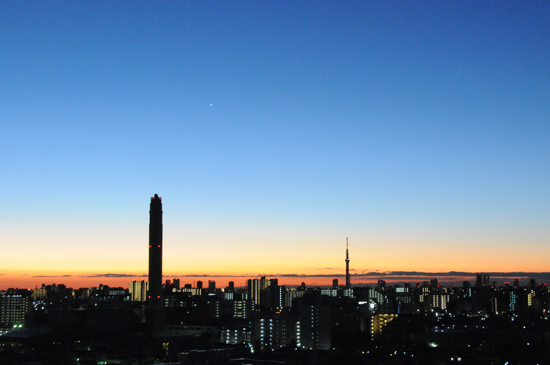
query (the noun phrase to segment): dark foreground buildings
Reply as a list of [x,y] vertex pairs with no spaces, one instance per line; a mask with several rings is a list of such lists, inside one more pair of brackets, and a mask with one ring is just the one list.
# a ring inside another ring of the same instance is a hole
[[106,287],[73,289],[60,285],[45,285],[33,290],[10,290],[0,293],[0,318],[10,322],[3,324],[3,334],[0,338],[0,364],[145,364],[162,363],[185,364],[205,364],[254,363],[257,359],[289,364],[456,364],[550,364],[550,345],[549,294],[546,285],[536,285],[531,281],[525,286],[506,284],[495,287],[490,281],[477,286],[444,287],[435,280],[412,284],[389,285],[381,281],[374,287],[339,287],[309,288],[304,285],[294,287],[280,286],[277,279],[251,279],[250,286],[217,288],[214,283],[205,289],[188,283],[180,287],[178,280],[166,280],[162,287],[164,326],[153,328],[147,324],[150,308],[140,297],[131,295],[128,289]]

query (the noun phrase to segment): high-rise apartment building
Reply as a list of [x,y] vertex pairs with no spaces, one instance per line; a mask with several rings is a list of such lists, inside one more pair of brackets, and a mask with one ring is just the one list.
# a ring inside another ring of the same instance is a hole
[[29,297],[21,294],[7,293],[0,297],[0,323],[9,326],[16,325],[20,327],[24,324],[26,314],[31,310],[31,306],[29,301]]
[[259,280],[257,279],[248,279],[248,295],[249,297],[252,301],[254,305],[258,305],[260,302],[260,289]]
[[151,198],[150,209],[149,242],[149,273],[148,277],[149,281],[148,304],[149,308],[162,308],[163,304],[162,293],[162,234],[163,230],[162,219],[162,198],[156,194]]
[[147,283],[143,280],[141,281],[134,281],[129,283],[129,290],[130,296],[132,301],[136,301],[145,302],[147,297],[146,293],[147,293]]
[[263,276],[259,279],[249,279],[248,282],[248,291],[249,297],[253,302],[255,305],[259,305],[261,301],[260,293],[268,287],[269,281],[265,276]]
[[304,298],[296,302],[297,306],[298,321],[296,325],[296,339],[297,347],[308,350],[326,350],[330,349],[331,341],[331,308],[329,303],[325,300],[319,300],[319,298]]

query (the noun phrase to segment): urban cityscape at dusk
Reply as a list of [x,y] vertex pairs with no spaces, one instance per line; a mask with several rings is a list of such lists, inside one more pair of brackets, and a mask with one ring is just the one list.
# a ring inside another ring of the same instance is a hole
[[523,286],[517,279],[500,285],[486,273],[476,273],[474,283],[463,281],[461,285],[444,286],[437,278],[414,283],[389,283],[380,278],[374,286],[352,285],[348,244],[346,238],[345,277],[343,284],[335,277],[329,287],[310,287],[304,282],[293,288],[265,276],[248,279],[246,287],[236,287],[232,280],[222,289],[212,280],[182,284],[179,278],[163,280],[164,248],[163,199],[156,193],[151,199],[149,211],[148,260],[147,280],[134,280],[125,288],[106,285],[75,289],[62,284],[42,285],[33,289],[10,288],[0,292],[0,363],[23,365],[69,364],[73,365],[140,364],[200,365],[207,364],[332,364],[339,363],[370,364],[375,363],[450,364],[454,362],[500,364],[538,364],[550,355],[550,295],[547,285],[531,278]]
[[550,41],[550,2],[429,1],[401,2],[371,1],[308,1],[20,2],[0,2],[0,119],[3,208],[0,212],[0,364],[251,364],[256,362],[299,364],[363,363],[538,363],[550,357],[549,293],[550,275]]

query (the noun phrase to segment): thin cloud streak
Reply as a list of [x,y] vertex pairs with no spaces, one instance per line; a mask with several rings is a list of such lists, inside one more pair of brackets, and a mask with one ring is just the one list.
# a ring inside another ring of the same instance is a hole
[[40,278],[60,278],[73,277],[73,275],[36,275],[31,277]]
[[[477,272],[460,272],[456,271],[442,272],[430,272],[408,271],[392,271],[388,272],[370,272],[354,273],[351,275],[355,278],[364,277],[378,277],[383,278],[392,277],[390,278],[425,277],[437,278],[444,277],[476,277]],[[163,276],[186,277],[246,277],[255,278],[263,276],[270,277],[302,277],[306,278],[311,277],[324,277],[345,276],[345,273],[322,274],[299,274],[295,273],[279,274],[275,273],[271,274],[260,274],[256,275],[244,274],[241,275],[237,274],[233,275],[219,274],[186,274],[182,275],[174,274],[166,274]],[[494,278],[505,277],[529,278],[544,277],[550,277],[550,272],[484,272],[480,273]]]
[[103,278],[101,277],[108,278],[126,278],[139,277],[139,278],[143,277],[147,277],[147,275],[124,274],[119,274],[108,273],[104,274],[97,274],[87,275],[83,277],[92,278]]
[[[442,272],[410,271],[369,272],[365,271],[361,273],[351,273],[351,276],[353,285],[369,285],[375,283],[380,279],[390,282],[417,282],[428,281],[433,278],[437,279],[442,283],[452,283],[456,285],[466,281],[475,281],[477,273],[456,271]],[[172,278],[202,278],[206,279],[213,278],[233,280],[244,279],[253,279],[262,277],[273,278],[301,280],[310,285],[316,285],[313,281],[317,279],[328,282],[332,278],[344,278],[346,273],[319,274],[287,273],[282,274],[274,273],[231,275],[223,274],[188,274],[166,273],[162,276],[167,279]],[[494,280],[500,283],[516,279],[521,280],[534,279],[539,283],[550,283],[550,272],[483,272],[484,275],[489,275],[491,280]],[[147,274],[109,273],[103,274],[93,274],[80,276],[84,278],[128,278],[143,279],[147,280]],[[39,278],[56,278],[79,277],[71,275],[65,275],[61,276],[33,276]]]

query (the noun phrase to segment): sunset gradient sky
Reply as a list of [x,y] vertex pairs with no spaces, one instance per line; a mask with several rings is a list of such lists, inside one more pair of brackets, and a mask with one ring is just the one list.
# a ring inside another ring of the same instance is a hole
[[102,283],[123,285],[147,273],[149,201],[156,192],[164,199],[164,273],[169,277],[202,275],[236,277],[236,285],[244,285],[247,276],[283,276],[281,281],[326,283],[344,274],[345,242],[348,236],[353,274],[393,271],[450,272],[550,272],[550,2],[546,1],[350,1],[345,3],[330,1],[70,1],[36,2],[6,1],[0,3],[0,159],[2,199],[0,214],[0,289],[64,282],[77,287]]

